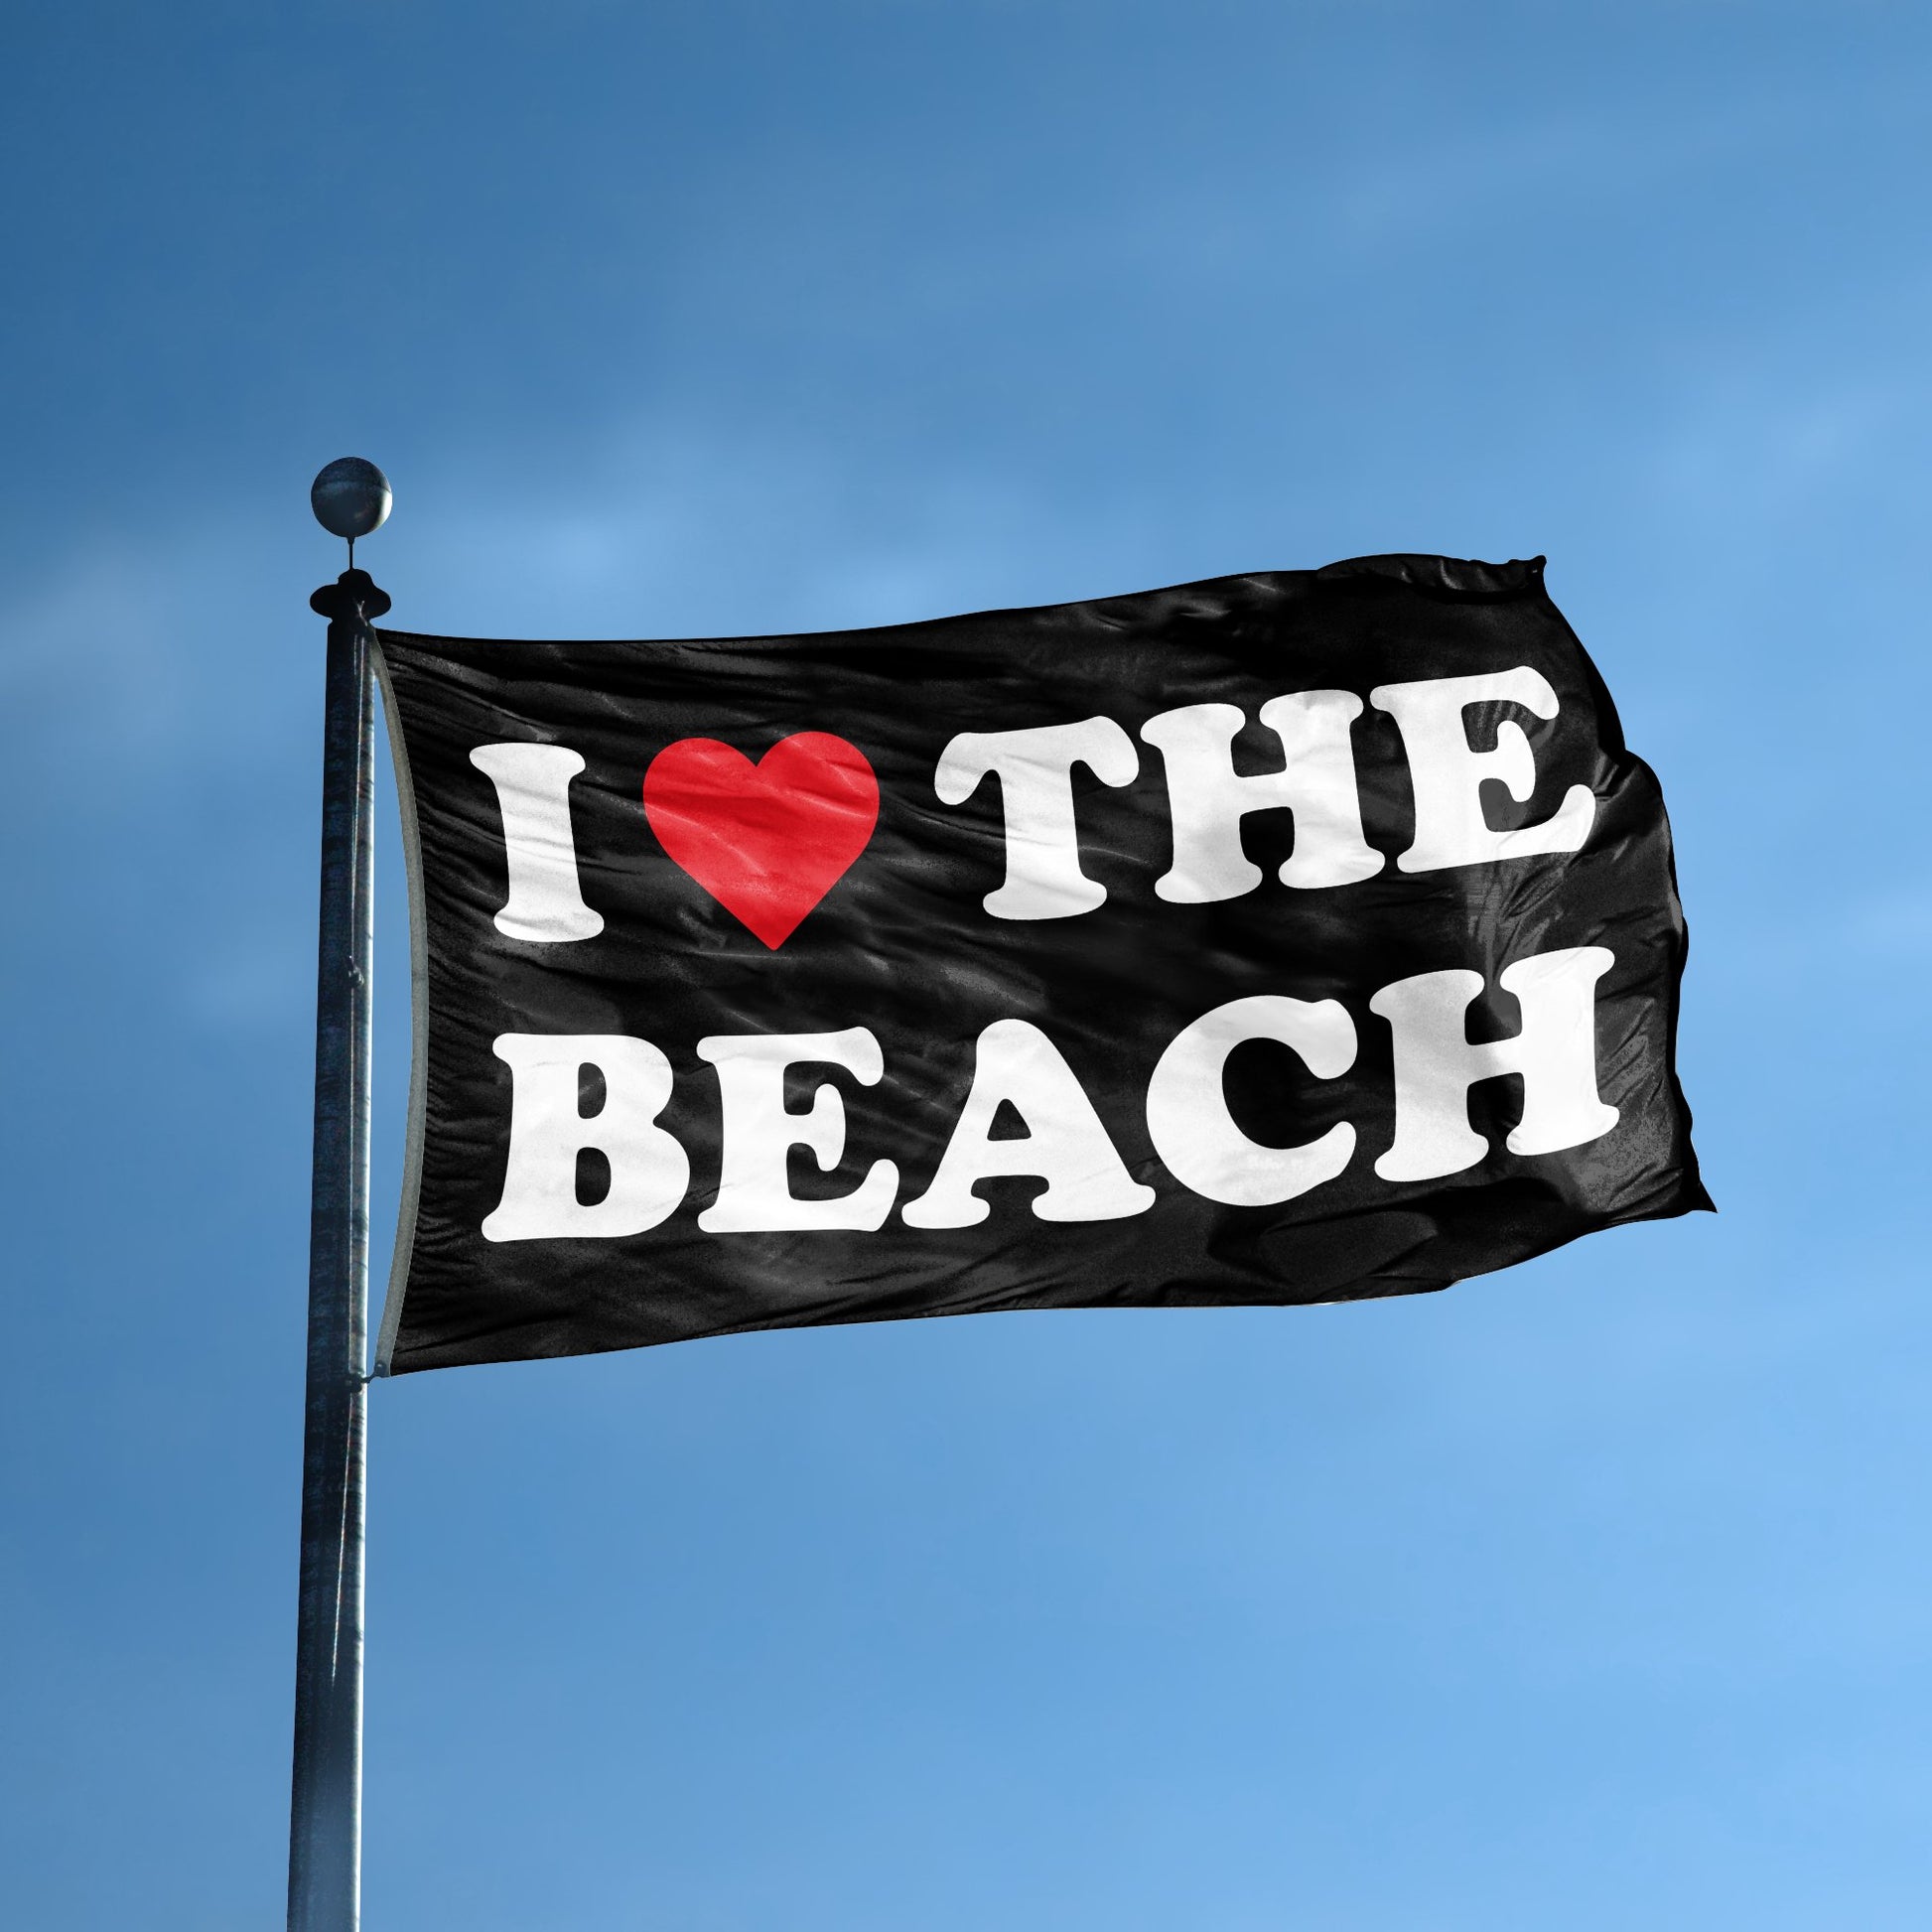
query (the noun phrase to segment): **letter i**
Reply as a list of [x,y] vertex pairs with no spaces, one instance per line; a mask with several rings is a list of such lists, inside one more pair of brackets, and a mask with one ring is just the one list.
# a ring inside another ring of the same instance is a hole
[[581,755],[561,746],[522,743],[483,746],[472,751],[469,760],[494,782],[504,832],[508,895],[493,923],[506,937],[539,942],[563,942],[593,937],[604,929],[604,917],[586,904],[581,895],[569,806],[569,781],[586,767]]

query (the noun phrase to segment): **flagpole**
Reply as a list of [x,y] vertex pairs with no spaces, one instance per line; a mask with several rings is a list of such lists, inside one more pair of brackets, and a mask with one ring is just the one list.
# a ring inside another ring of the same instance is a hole
[[372,621],[388,611],[390,599],[352,564],[354,537],[374,529],[388,512],[389,486],[372,466],[349,458],[323,471],[311,495],[319,521],[350,542],[351,568],[313,595],[311,607],[328,619],[309,1311],[288,1912],[289,1932],[356,1932],[359,1920],[372,929],[373,784]]

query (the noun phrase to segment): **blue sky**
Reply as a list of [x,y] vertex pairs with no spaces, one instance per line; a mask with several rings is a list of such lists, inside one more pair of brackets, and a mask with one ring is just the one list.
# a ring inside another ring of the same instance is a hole
[[[1671,800],[1693,941],[1681,1057],[1719,1216],[1623,1230],[1443,1296],[1347,1309],[1017,1316],[745,1337],[596,1359],[427,1374],[374,1391],[366,1922],[441,1932],[1513,1932],[1923,1926],[1932,1889],[1925,1153],[1932,886],[1925,850],[1932,16],[1886,5],[663,4],[211,6],[21,10],[9,24],[2,416],[0,1149],[9,1345],[0,1364],[0,1867],[22,1926],[239,1932],[281,1911],[298,1483],[322,635],[305,598],[341,564],[304,501],[313,471],[348,451],[386,466],[399,508],[363,553],[406,626],[509,635],[723,633],[887,621],[1398,549],[1551,557],[1550,577]],[[378,1178],[393,1201],[406,1052],[398,852],[384,824]]]

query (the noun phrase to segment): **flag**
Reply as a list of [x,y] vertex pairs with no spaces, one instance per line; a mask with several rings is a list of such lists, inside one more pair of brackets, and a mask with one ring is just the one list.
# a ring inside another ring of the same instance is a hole
[[1686,939],[1659,783],[1625,746],[1608,691],[1545,590],[1542,565],[1393,555],[1071,604],[818,635],[542,643],[378,633],[410,870],[417,1031],[405,1192],[378,1359],[384,1372],[588,1352],[769,1327],[1024,1309],[1320,1303],[1437,1289],[1610,1225],[1706,1208],[1673,1051]]

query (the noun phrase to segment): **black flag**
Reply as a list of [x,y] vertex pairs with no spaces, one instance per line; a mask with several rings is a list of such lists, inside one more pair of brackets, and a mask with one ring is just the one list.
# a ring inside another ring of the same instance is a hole
[[1608,1225],[1706,1207],[1672,1057],[1685,935],[1658,782],[1625,748],[1608,692],[1543,587],[1541,561],[1500,565],[1395,555],[1055,607],[850,632],[667,642],[504,642],[380,633],[380,660],[397,746],[416,930],[417,1061],[403,1216],[380,1352],[388,1371],[586,1352],[764,1327],[1036,1308],[1314,1303],[1436,1289]]

